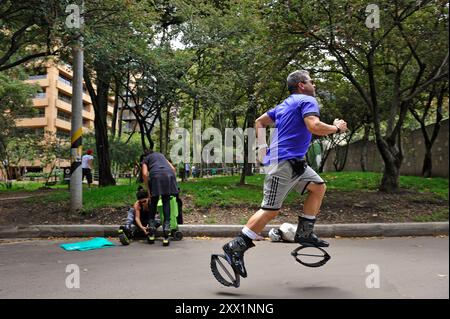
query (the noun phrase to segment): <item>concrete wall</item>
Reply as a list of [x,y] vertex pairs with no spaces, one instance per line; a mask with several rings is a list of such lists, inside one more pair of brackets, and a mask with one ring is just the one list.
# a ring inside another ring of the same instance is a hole
[[[424,141],[421,130],[418,129],[411,132],[403,131],[403,144],[404,158],[401,170],[401,175],[410,175],[421,176],[422,169],[425,151]],[[433,145],[432,152],[432,175],[438,177],[449,177],[449,120],[447,119],[441,122],[441,126],[438,137]],[[360,159],[363,148],[363,141],[357,141],[350,145],[346,164],[344,170],[347,171],[361,171]],[[383,171],[384,164],[377,147],[375,141],[369,141],[367,147],[367,167],[369,171],[379,172]],[[325,166],[325,171],[335,171],[333,164],[336,152],[333,150],[330,155]],[[435,125],[428,125],[427,130],[430,136]]]

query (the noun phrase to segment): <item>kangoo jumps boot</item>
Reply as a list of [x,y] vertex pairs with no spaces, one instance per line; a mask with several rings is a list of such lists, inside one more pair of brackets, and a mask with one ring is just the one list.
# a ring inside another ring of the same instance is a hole
[[170,221],[164,221],[163,230],[164,235],[163,242],[163,246],[168,246],[170,244],[169,237],[169,236],[171,232],[170,225]]
[[119,241],[120,241],[122,245],[128,245],[130,244],[130,240],[128,235],[127,237],[127,232],[124,226],[120,226],[119,230],[118,231],[119,236]]
[[156,232],[156,223],[154,219],[150,219],[152,220],[149,220],[148,229],[149,233],[148,234],[147,240],[149,244],[154,244],[155,240]]
[[313,231],[315,220],[308,219],[303,217],[299,217],[298,225],[294,239],[295,242],[301,244],[299,245],[314,247],[328,247],[329,243],[325,241],[320,239]]
[[236,270],[243,278],[247,278],[247,274],[244,263],[244,252],[248,249],[255,246],[251,241],[246,241],[243,237],[239,236],[234,239],[228,243],[223,246],[223,250],[228,261],[235,271]]

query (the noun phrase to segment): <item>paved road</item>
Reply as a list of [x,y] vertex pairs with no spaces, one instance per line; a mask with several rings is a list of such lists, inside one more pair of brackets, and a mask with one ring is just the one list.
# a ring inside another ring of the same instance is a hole
[[[35,240],[0,240],[0,298],[197,298],[201,299],[268,298],[322,299],[329,298],[449,298],[449,237],[407,237],[409,238],[329,239],[331,246],[328,250],[333,257],[323,268],[307,268],[295,262],[289,252],[295,248],[295,244],[260,242],[245,255],[249,278],[242,279],[240,288],[229,288],[222,286],[212,277],[209,267],[210,253],[218,253],[226,238],[186,238],[179,242],[172,242],[171,247],[162,247],[161,242],[151,246],[143,242],[135,242],[128,247],[120,246],[105,249],[81,252],[66,252],[58,244],[77,241],[81,239]],[[80,271],[80,288],[67,289],[65,280],[69,274],[66,270],[68,264],[78,264]],[[366,288],[366,278],[370,275],[375,275],[374,268],[366,269],[371,264],[377,265],[380,276],[380,288]]]

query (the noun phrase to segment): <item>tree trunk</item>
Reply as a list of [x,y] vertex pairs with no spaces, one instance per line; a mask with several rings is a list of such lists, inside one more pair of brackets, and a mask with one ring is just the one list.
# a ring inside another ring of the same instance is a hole
[[106,67],[99,62],[95,66],[97,90],[95,93],[88,73],[84,71],[86,83],[94,107],[95,115],[94,121],[97,155],[97,159],[99,174],[99,186],[115,185],[116,183],[111,172],[111,163],[110,158],[107,125],[107,117],[108,93],[110,84],[111,76],[107,74]]
[[[244,130],[247,128],[253,128],[256,118],[256,111],[257,113],[256,104],[256,98],[252,87],[248,96],[248,107],[244,126]],[[247,135],[244,139],[244,163],[243,168],[241,174],[239,185],[245,185],[245,177],[253,175],[252,169],[253,163],[248,163],[248,154],[249,156],[248,147],[248,139]]]
[[166,113],[166,117],[165,122],[166,120],[165,127],[165,133],[164,137],[165,141],[165,147],[164,152],[165,156],[168,156],[169,154],[169,147],[170,129],[170,114],[171,108],[170,103],[167,107]]
[[118,129],[118,139],[120,140],[122,133],[122,125],[123,121],[122,123],[123,115],[123,108],[121,108],[119,112]]
[[364,173],[365,172],[368,170],[368,166],[367,168],[368,162],[367,158],[368,152],[368,144],[369,140],[370,126],[368,125],[367,124],[364,128],[364,132],[362,150],[360,159],[361,169]]
[[431,147],[428,147],[427,145],[426,150],[423,165],[422,172],[422,176],[427,178],[431,177],[432,173],[432,156]]
[[341,170],[342,172],[345,167],[346,162],[348,154],[349,144],[348,142],[345,146],[339,146],[335,148],[336,156],[334,161],[333,164],[335,168],[335,171],[340,172]]
[[377,145],[384,162],[384,168],[383,175],[381,183],[379,187],[379,191],[390,193],[396,192],[399,188],[399,179],[401,163],[403,158],[401,152],[397,149],[396,145],[389,145],[384,139],[377,137]]
[[393,163],[386,163],[385,161],[385,166],[381,183],[379,189],[379,190],[383,192],[392,193],[397,191],[399,187],[399,168]]
[[160,149],[160,153],[164,154],[163,148],[164,150],[164,146],[163,135],[164,137],[163,127],[164,127],[162,118],[161,113],[160,111],[158,115],[159,127],[159,139],[160,139],[159,143]]
[[321,145],[322,153],[323,153],[321,158],[321,162],[318,171],[318,173],[323,173],[325,165],[330,153],[332,148],[331,146],[326,150],[324,150],[323,143],[321,142],[320,141]]
[[118,114],[119,96],[119,86],[120,84],[118,78],[115,78],[115,94],[114,109],[112,118],[111,133],[112,136],[115,137],[116,129],[117,118]]

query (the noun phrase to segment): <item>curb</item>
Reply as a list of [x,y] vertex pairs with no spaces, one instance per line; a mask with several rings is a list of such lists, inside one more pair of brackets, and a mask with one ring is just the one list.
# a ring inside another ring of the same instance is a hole
[[[327,238],[336,237],[391,237],[414,236],[436,236],[449,234],[449,222],[426,222],[422,223],[381,223],[359,224],[346,224],[316,225],[315,230],[319,236]],[[28,226],[0,226],[0,238],[35,238],[58,237],[117,237],[117,231],[120,225],[32,225]],[[239,233],[244,225],[205,225],[179,225],[179,229],[185,237],[234,237]],[[268,236],[268,231],[272,228],[277,228],[281,225],[267,225],[263,231],[261,236]]]

